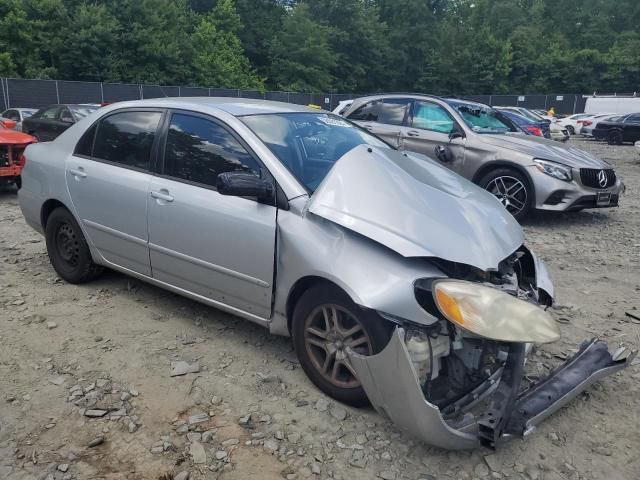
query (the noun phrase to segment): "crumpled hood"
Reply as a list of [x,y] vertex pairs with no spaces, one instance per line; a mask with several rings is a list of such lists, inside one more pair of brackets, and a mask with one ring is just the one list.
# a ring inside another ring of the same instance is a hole
[[27,134],[14,130],[0,127],[0,144],[25,144],[37,141],[35,138]]
[[561,163],[574,168],[611,168],[612,166],[606,162],[584,151],[550,139],[532,136],[503,134],[501,135],[483,134],[479,136],[481,141],[487,144],[516,151],[537,158]]
[[519,225],[494,196],[423,155],[361,145],[351,150],[338,161],[311,197],[308,207],[309,211],[378,242],[406,257],[435,257],[474,266],[483,270],[497,269],[499,263],[523,244],[523,234]]

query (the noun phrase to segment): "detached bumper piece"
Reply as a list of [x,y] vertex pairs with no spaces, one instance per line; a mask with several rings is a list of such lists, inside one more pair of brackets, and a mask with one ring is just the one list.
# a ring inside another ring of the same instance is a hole
[[[636,352],[629,354],[622,348],[613,354],[609,353],[606,343],[595,339],[583,343],[576,355],[568,360],[549,376],[518,396],[523,375],[524,344],[512,344],[507,361],[484,384],[468,394],[456,407],[457,415],[453,416],[449,411],[443,412],[425,399],[404,342],[405,332],[398,326],[382,353],[372,356],[362,356],[351,351],[347,354],[373,406],[382,414],[411,434],[429,444],[447,449],[468,449],[482,445],[494,447],[503,441],[517,436],[524,437],[530,433],[546,418],[569,402],[594,382],[629,365]],[[471,408],[483,400],[489,401],[489,407],[480,416],[470,413]]]

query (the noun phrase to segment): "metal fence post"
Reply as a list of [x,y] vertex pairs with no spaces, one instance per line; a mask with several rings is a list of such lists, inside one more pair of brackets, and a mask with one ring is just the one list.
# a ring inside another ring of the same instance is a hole
[[142,84],[139,84],[139,88],[140,98],[141,100],[144,99],[143,88]]
[[104,83],[100,82],[100,87],[101,99],[101,103],[105,103],[104,101],[104,97],[103,84]]
[[10,97],[10,93],[9,89],[8,78],[5,78],[6,92],[6,100],[7,108],[11,108]]
[[576,112],[577,98],[578,97],[577,94],[574,94],[574,99],[573,110],[573,114],[577,113]]
[[55,80],[56,94],[57,101],[56,103],[60,104],[60,100],[59,91],[58,82],[59,81]]

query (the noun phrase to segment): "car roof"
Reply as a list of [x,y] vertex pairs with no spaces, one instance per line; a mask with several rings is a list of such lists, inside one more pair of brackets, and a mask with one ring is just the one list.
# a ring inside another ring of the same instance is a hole
[[316,108],[282,102],[273,101],[258,99],[254,99],[230,97],[167,97],[165,98],[158,98],[114,103],[108,106],[120,106],[129,108],[139,106],[167,108],[178,108],[191,109],[201,107],[209,107],[221,110],[231,115],[236,116],[263,114],[292,113],[318,113],[323,111]]

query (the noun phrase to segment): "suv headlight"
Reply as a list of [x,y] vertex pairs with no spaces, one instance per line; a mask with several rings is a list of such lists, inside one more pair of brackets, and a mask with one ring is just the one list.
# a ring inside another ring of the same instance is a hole
[[435,280],[432,286],[433,297],[437,307],[445,318],[460,327],[479,336],[499,341],[545,343],[554,342],[560,338],[560,330],[551,315],[539,307],[492,287],[465,281],[447,280]]
[[558,163],[545,160],[538,159],[534,159],[534,162],[537,169],[546,174],[558,179],[565,181],[572,181],[572,172],[571,167]]

